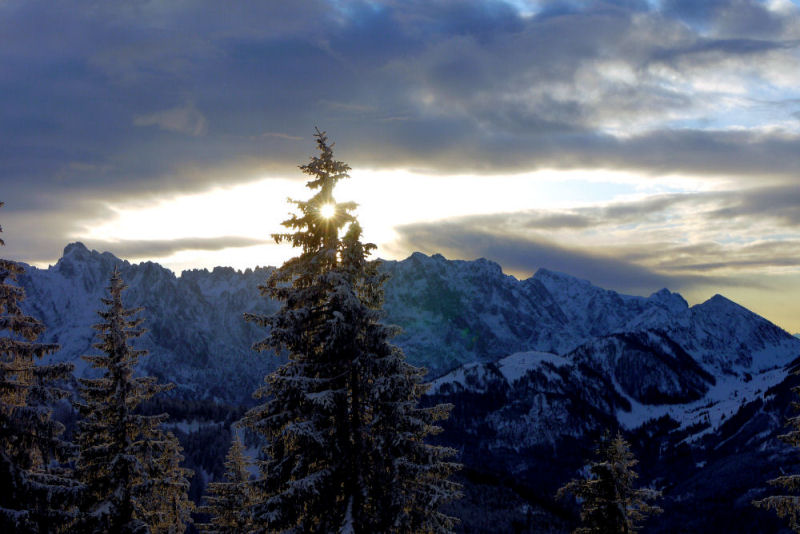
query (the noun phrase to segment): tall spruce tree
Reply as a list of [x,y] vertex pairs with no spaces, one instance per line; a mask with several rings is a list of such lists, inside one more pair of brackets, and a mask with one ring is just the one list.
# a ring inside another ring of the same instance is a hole
[[252,508],[257,531],[316,532],[450,532],[455,520],[440,511],[440,506],[458,496],[459,486],[447,479],[458,466],[450,461],[454,451],[424,443],[425,437],[440,430],[436,423],[448,416],[450,405],[421,408],[417,404],[426,387],[422,381],[424,371],[407,363],[401,350],[389,342],[398,329],[381,324],[384,275],[379,273],[377,262],[366,260],[375,245],[361,243],[361,229],[352,213],[355,203],[337,203],[332,194],[337,181],[348,177],[349,166],[334,159],[324,131],[315,134],[320,154],[300,169],[312,178],[305,185],[316,193],[307,201],[292,200],[298,211],[282,224],[290,231],[273,236],[278,243],[285,241],[300,249],[300,254],[273,271],[261,293],[283,303],[279,311],[271,316],[246,315],[247,319],[269,328],[268,336],[253,348],[288,353],[289,361],[266,378],[266,384],[255,393],[267,402],[246,413],[244,424],[265,438],[264,459],[260,466],[261,475],[255,483],[258,501]]
[[21,264],[0,258],[0,528],[5,532],[57,532],[68,527],[74,517],[73,508],[78,488],[58,462],[66,462],[74,452],[74,447],[61,439],[63,425],[51,419],[51,404],[68,396],[68,392],[57,386],[57,382],[68,379],[74,366],[66,363],[39,365],[35,361],[58,350],[58,345],[36,342],[46,329],[42,323],[22,311],[20,304],[26,296],[23,288],[16,284],[17,277],[25,271]]
[[208,523],[197,525],[198,530],[205,534],[237,534],[252,531],[254,526],[249,514],[254,503],[253,490],[249,483],[250,475],[248,468],[250,463],[245,454],[243,445],[238,436],[235,436],[226,458],[225,467],[225,480],[221,482],[212,482],[207,486],[205,499],[206,504],[198,509],[199,512],[209,515],[210,519]]
[[116,267],[110,279],[109,298],[101,299],[107,308],[98,312],[103,321],[95,326],[99,340],[94,346],[104,354],[82,357],[103,373],[99,378],[80,379],[80,393],[82,400],[77,406],[83,418],[79,423],[78,442],[80,452],[76,469],[78,478],[86,487],[81,509],[83,514],[79,529],[84,532],[153,532],[176,533],[184,531],[193,506],[187,497],[189,471],[178,466],[182,459],[180,446],[174,435],[164,432],[160,426],[167,418],[166,414],[147,416],[136,412],[140,404],[173,386],[160,384],[152,377],[134,377],[134,370],[139,358],[147,351],[134,349],[129,343],[130,339],[141,336],[144,332],[140,327],[142,319],[133,318],[141,309],[124,309],[121,293],[126,288]]
[[[774,510],[778,516],[787,520],[791,529],[795,532],[800,533],[800,474],[790,474],[778,477],[769,481],[771,485],[779,487],[788,492],[795,493],[795,495],[784,495],[770,496],[763,499],[753,501],[752,504],[761,508]],[[800,447],[800,414],[788,419],[787,423],[791,430],[787,433],[779,436],[782,441],[794,447]],[[792,391],[800,396],[800,387],[794,387]],[[800,408],[800,403],[793,403],[795,408]]]
[[636,489],[633,484],[638,476],[633,467],[638,463],[622,435],[618,433],[613,439],[607,434],[600,442],[597,450],[598,460],[590,465],[590,476],[583,479],[574,479],[558,490],[558,497],[563,498],[568,492],[581,500],[581,526],[574,531],[575,534],[624,534],[637,532],[642,522],[650,515],[661,513],[661,508],[648,503],[660,496],[660,492],[644,488]]

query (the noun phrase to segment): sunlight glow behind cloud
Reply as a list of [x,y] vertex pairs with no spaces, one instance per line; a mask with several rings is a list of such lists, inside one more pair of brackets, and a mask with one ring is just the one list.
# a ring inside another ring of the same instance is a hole
[[[473,215],[520,212],[525,210],[562,209],[603,204],[618,200],[641,198],[655,193],[694,190],[709,184],[682,177],[644,178],[632,173],[617,171],[547,171],[505,176],[427,176],[406,171],[353,170],[351,179],[342,181],[335,192],[337,200],[358,202],[357,215],[364,230],[365,239],[379,245],[378,255],[397,259],[411,253],[391,245],[397,238],[395,227],[406,224],[435,221]],[[174,240],[190,238],[217,238],[225,236],[264,239],[283,230],[281,224],[291,209],[288,198],[305,199],[310,195],[302,179],[268,178],[252,183],[160,200],[152,205],[133,204],[107,205],[116,216],[101,223],[87,222],[83,231],[73,235],[73,239],[110,243],[125,241]],[[178,272],[184,268],[229,265],[239,268],[281,263],[294,254],[289,247],[275,245],[258,245],[212,251],[183,250],[158,259],[161,263]]]

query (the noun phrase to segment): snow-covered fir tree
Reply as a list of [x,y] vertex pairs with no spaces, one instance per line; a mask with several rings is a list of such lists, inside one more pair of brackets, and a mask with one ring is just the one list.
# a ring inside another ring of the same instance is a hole
[[103,373],[98,378],[80,379],[80,394],[82,401],[77,406],[81,415],[77,440],[80,451],[76,469],[78,478],[86,488],[81,508],[82,514],[78,529],[83,532],[131,532],[176,533],[183,532],[193,507],[187,496],[189,470],[180,468],[181,448],[175,436],[162,430],[161,425],[167,418],[166,414],[147,416],[137,413],[137,406],[172,386],[157,383],[154,377],[134,377],[134,370],[138,360],[147,351],[134,349],[128,341],[145,333],[140,327],[142,320],[134,317],[142,309],[124,309],[121,293],[126,288],[116,268],[110,278],[109,297],[102,300],[106,307],[98,313],[103,321],[95,326],[100,340],[93,346],[104,353],[82,357]]
[[220,482],[211,482],[206,489],[205,504],[197,510],[210,516],[209,522],[197,525],[198,530],[205,534],[235,534],[253,531],[253,524],[250,516],[251,508],[254,502],[253,495],[253,489],[249,483],[250,475],[248,468],[250,463],[244,452],[244,447],[238,436],[235,436],[226,458],[224,481]]
[[0,258],[0,528],[4,532],[57,532],[67,528],[73,520],[78,488],[58,462],[67,462],[74,452],[74,447],[60,438],[64,426],[51,419],[51,404],[67,396],[69,392],[57,386],[58,381],[68,379],[74,366],[64,363],[43,365],[37,364],[37,360],[58,350],[58,345],[36,342],[46,329],[42,323],[22,311],[21,304],[25,297],[24,289],[15,283],[17,278],[25,269],[16,262]]
[[142,499],[143,519],[149,527],[151,533],[175,534],[184,532],[188,523],[192,522],[192,513],[195,507],[194,503],[188,498],[189,480],[194,473],[189,469],[179,466],[184,459],[179,441],[172,432],[167,432],[160,437],[156,452],[157,456],[152,460],[149,469],[150,482]]
[[425,436],[440,431],[436,423],[448,416],[450,406],[418,407],[418,402],[425,389],[422,380],[424,371],[407,363],[401,350],[389,342],[397,329],[381,324],[384,276],[378,272],[377,263],[367,259],[375,245],[361,243],[361,230],[353,214],[354,203],[337,203],[332,194],[337,181],[348,177],[349,166],[335,159],[324,132],[316,131],[319,154],[300,169],[311,177],[306,186],[316,193],[307,201],[292,200],[298,211],[282,224],[290,231],[274,236],[277,242],[289,242],[301,252],[272,273],[261,293],[282,302],[280,310],[273,316],[246,316],[271,330],[254,348],[287,353],[290,361],[268,376],[256,396],[267,401],[245,414],[244,423],[265,438],[264,458],[255,487],[258,501],[253,508],[253,518],[258,531],[317,532],[450,532],[455,520],[440,511],[441,506],[459,495],[459,486],[447,478],[458,466],[451,461],[453,450],[424,443]]
[[614,438],[607,435],[600,441],[597,451],[598,459],[590,465],[588,477],[581,479],[574,479],[558,490],[558,497],[563,498],[569,493],[580,499],[581,513],[581,526],[575,530],[575,534],[624,534],[638,532],[642,523],[648,516],[662,512],[661,508],[649,503],[660,496],[660,492],[650,489],[633,487],[638,474],[632,469],[638,463],[622,435],[618,432]]
[[[781,487],[784,491],[795,494],[770,496],[763,499],[753,501],[753,505],[761,508],[774,510],[778,516],[787,520],[791,529],[795,532],[800,533],[800,474],[791,474],[778,477],[769,481],[770,485]],[[788,419],[791,430],[785,434],[779,436],[782,441],[794,447],[800,447],[800,414]],[[800,386],[793,389],[794,393],[800,395]],[[796,408],[800,406],[795,404]]]

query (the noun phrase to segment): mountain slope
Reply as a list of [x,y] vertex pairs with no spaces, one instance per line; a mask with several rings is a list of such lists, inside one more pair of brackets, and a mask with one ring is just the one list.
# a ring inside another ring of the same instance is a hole
[[[796,377],[788,374],[800,352],[800,340],[720,295],[691,308],[681,296],[664,289],[648,297],[623,295],[561,273],[543,270],[523,282],[503,274],[499,266],[486,260],[458,261],[416,253],[406,260],[382,264],[391,277],[386,287],[385,321],[404,327],[397,341],[411,362],[431,369],[432,387],[426,402],[451,402],[455,407],[440,441],[461,451],[469,495],[458,515],[491,526],[493,510],[483,507],[488,495],[504,495],[502,524],[559,525],[568,523],[569,514],[552,501],[553,490],[580,470],[591,451],[593,440],[606,428],[623,428],[641,462],[642,482],[665,490],[665,514],[656,531],[713,531],[724,525],[729,532],[778,531],[765,515],[749,506],[749,499],[766,493],[765,484],[791,456],[779,441]],[[149,330],[140,343],[152,353],[141,361],[146,372],[177,384],[170,411],[192,413],[186,400],[208,399],[244,405],[265,375],[282,361],[277,355],[255,353],[249,347],[265,333],[242,320],[243,312],[270,313],[278,306],[259,295],[258,286],[268,278],[269,267],[241,272],[228,268],[186,271],[179,277],[154,263],[132,264],[76,243],[67,246],[59,263],[47,269],[29,268],[20,281],[29,296],[23,308],[47,324],[46,340],[63,344],[53,359],[77,362],[77,375],[92,374],[78,356],[92,352],[93,324],[113,266],[118,265],[130,288],[124,295],[127,306],[144,306],[145,325]],[[220,465],[208,464],[208,438],[214,435],[222,457],[228,446],[219,429],[229,427],[236,409],[199,402],[197,412],[217,413],[218,419],[197,420],[188,415],[174,421],[192,465],[204,467],[192,494],[199,496],[206,480]]]
[[[714,375],[725,373],[744,377],[756,371],[777,367],[797,354],[798,341],[774,325],[719,295],[690,309],[680,295],[663,290],[647,298],[622,295],[563,274],[542,269],[524,282],[503,274],[499,266],[486,260],[456,261],[416,253],[404,261],[383,263],[383,267],[391,276],[386,286],[385,321],[402,326],[403,332],[396,340],[413,364],[426,366],[434,377],[469,362],[493,362],[511,353],[534,350],[565,354],[594,339],[616,334],[651,332],[665,335]],[[63,257],[50,269],[29,268],[19,282],[26,287],[29,309],[48,326],[48,341],[60,342],[64,348],[54,358],[77,362],[79,374],[87,371],[78,356],[90,352],[96,313],[113,265],[119,265],[130,288],[124,296],[130,306],[143,306],[148,332],[142,342],[152,355],[143,361],[149,372],[173,380],[186,390],[183,394],[240,402],[260,383],[262,377],[282,361],[271,354],[255,354],[249,347],[264,334],[241,318],[244,312],[270,313],[277,305],[259,296],[258,287],[270,273],[267,267],[242,272],[227,268],[186,271],[179,277],[155,263],[130,264],[109,254],[90,251],[79,242],[66,246]]]

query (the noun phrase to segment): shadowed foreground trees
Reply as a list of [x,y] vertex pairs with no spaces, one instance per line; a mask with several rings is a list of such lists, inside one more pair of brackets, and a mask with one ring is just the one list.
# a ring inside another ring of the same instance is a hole
[[[783,495],[771,496],[751,502],[755,507],[774,510],[779,517],[783,518],[789,523],[789,527],[795,532],[800,533],[800,474],[791,474],[778,477],[769,481],[771,485],[779,487],[788,492],[794,493],[794,495]],[[787,423],[791,430],[785,434],[779,436],[782,441],[794,447],[800,447],[800,414],[790,418]],[[795,395],[800,395],[800,387],[796,387],[792,390]],[[800,403],[793,403],[795,408],[800,408]]]
[[94,346],[104,354],[83,357],[103,373],[99,378],[80,380],[80,392],[83,402],[77,406],[83,418],[79,423],[78,442],[80,454],[77,464],[77,477],[85,486],[79,527],[82,532],[169,533],[183,532],[193,507],[187,496],[189,471],[180,467],[181,449],[175,436],[162,430],[159,425],[167,418],[166,414],[144,415],[137,413],[138,406],[158,393],[170,389],[171,385],[158,384],[154,377],[134,377],[134,369],[138,360],[146,351],[134,349],[127,341],[145,333],[139,327],[142,320],[133,318],[141,309],[124,309],[121,294],[125,287],[119,273],[115,268],[108,289],[111,298],[103,298],[106,308],[98,313],[103,321],[95,326],[99,340]]
[[24,270],[21,264],[0,258],[0,527],[3,532],[58,532],[68,527],[75,517],[73,504],[78,496],[78,486],[67,476],[68,472],[52,463],[68,461],[75,449],[59,437],[64,427],[51,419],[51,405],[57,400],[67,397],[69,392],[57,386],[58,381],[65,380],[71,375],[73,365],[65,363],[37,365],[37,360],[58,350],[58,345],[36,342],[46,329],[42,323],[22,311],[20,304],[25,298],[25,291],[15,283]]
[[253,526],[250,516],[250,509],[253,503],[253,492],[249,482],[249,461],[245,454],[244,447],[237,435],[233,441],[225,461],[225,482],[211,482],[206,489],[206,505],[199,508],[198,512],[207,514],[211,517],[208,523],[197,525],[199,531],[205,534],[236,534],[252,530]]
[[660,496],[659,491],[643,488],[637,489],[633,486],[638,475],[633,469],[637,462],[628,444],[619,433],[613,438],[607,435],[599,443],[597,451],[598,459],[590,465],[590,475],[583,479],[574,479],[558,490],[557,497],[564,498],[568,492],[581,500],[581,526],[575,530],[575,534],[624,534],[638,532],[643,521],[650,515],[661,513],[662,509],[647,502]]
[[289,353],[289,362],[270,375],[255,395],[267,401],[246,414],[244,424],[265,438],[264,458],[255,487],[258,496],[252,514],[258,531],[327,532],[450,532],[455,520],[439,511],[440,506],[458,495],[458,485],[447,479],[457,466],[449,460],[454,451],[424,443],[424,437],[440,430],[436,422],[447,417],[450,406],[417,407],[425,388],[422,382],[424,371],[407,363],[400,349],[388,342],[397,329],[381,324],[384,276],[377,271],[377,262],[366,260],[375,245],[361,243],[361,229],[353,213],[354,203],[337,203],[332,194],[337,181],[348,177],[349,166],[333,159],[332,148],[323,132],[316,133],[320,154],[300,169],[311,177],[306,186],[316,193],[307,201],[292,201],[298,212],[282,224],[290,231],[274,236],[277,242],[289,242],[301,252],[272,273],[261,293],[283,303],[273,316],[246,315],[247,319],[270,329],[266,339],[256,344],[255,349]]

